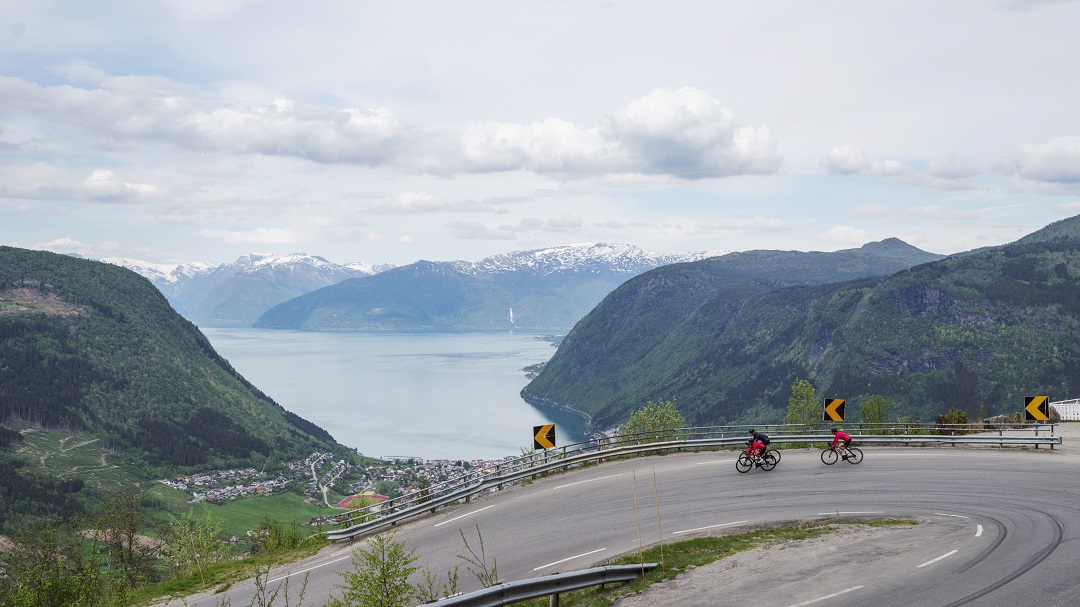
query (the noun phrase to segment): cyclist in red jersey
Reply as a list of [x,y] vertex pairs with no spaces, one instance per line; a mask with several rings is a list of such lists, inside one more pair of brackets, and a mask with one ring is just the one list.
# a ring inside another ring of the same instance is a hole
[[753,464],[757,467],[761,467],[761,454],[763,454],[767,446],[760,440],[752,439],[746,442],[749,446],[746,453],[750,454],[755,463]]
[[845,433],[834,427],[830,429],[834,436],[834,438],[830,446],[832,448],[836,448],[839,444],[840,451],[842,455],[842,459],[846,460],[849,456],[846,447],[851,441],[851,437],[849,434]]

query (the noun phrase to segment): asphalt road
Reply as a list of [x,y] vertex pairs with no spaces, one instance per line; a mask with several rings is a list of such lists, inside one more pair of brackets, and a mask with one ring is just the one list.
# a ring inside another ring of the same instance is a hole
[[[866,447],[864,463],[823,466],[817,450],[786,451],[775,471],[740,474],[734,468],[735,453],[675,454],[607,463],[505,490],[400,526],[398,536],[422,558],[418,563],[440,573],[459,565],[463,592],[480,588],[459,556],[465,553],[462,534],[476,547],[478,527],[488,556],[496,564],[500,580],[509,581],[586,568],[649,545],[706,534],[737,532],[772,523],[884,516],[915,518],[923,523],[908,530],[821,544],[801,557],[746,564],[715,577],[723,582],[664,597],[664,605],[878,605],[882,606],[1007,605],[1063,606],[1080,604],[1080,453],[1069,448],[1050,450]],[[309,559],[269,572],[270,589],[288,581],[293,606],[301,584],[308,579],[303,605],[323,605],[341,579],[337,572],[351,568],[351,549],[360,542],[335,544]],[[248,604],[255,586],[250,580],[217,595],[186,598],[187,605]]]

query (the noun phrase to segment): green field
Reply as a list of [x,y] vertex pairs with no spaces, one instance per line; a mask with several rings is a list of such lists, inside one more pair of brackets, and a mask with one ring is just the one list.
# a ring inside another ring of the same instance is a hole
[[208,511],[214,519],[221,521],[224,533],[229,536],[235,535],[247,540],[246,532],[257,528],[265,516],[287,525],[296,520],[304,536],[317,533],[319,528],[306,525],[311,518],[339,511],[319,507],[306,501],[304,496],[291,492],[282,494],[250,497],[217,504],[202,503],[188,506],[194,508],[195,517],[201,518]]
[[[191,493],[174,489],[162,483],[146,478],[146,469],[125,460],[122,456],[102,449],[101,442],[87,435],[65,431],[43,431],[24,421],[6,424],[13,429],[23,432],[24,442],[15,448],[17,455],[29,464],[28,469],[45,472],[62,479],[82,479],[92,491],[108,491],[124,485],[136,485],[152,498],[151,515],[158,519],[184,515],[194,506],[194,514],[201,519],[204,512],[209,512],[213,518],[221,522],[224,534],[247,540],[247,531],[257,528],[265,516],[287,525],[296,520],[305,536],[317,532],[317,528],[308,526],[307,521],[315,517],[338,511],[308,503],[303,495],[291,492],[248,497],[216,504],[210,503],[190,504]],[[154,535],[153,530],[147,530],[148,535]]]

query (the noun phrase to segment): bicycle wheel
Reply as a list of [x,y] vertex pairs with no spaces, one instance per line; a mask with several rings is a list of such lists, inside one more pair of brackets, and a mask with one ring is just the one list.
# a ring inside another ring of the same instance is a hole
[[775,459],[776,463],[780,463],[779,462],[781,458],[781,455],[779,451],[772,449],[768,449],[766,453],[772,455]]
[[772,452],[766,452],[762,457],[762,461],[761,466],[762,470],[767,471],[771,471],[775,467],[778,462],[778,460],[773,456]]
[[821,452],[821,461],[827,465],[831,465],[835,463],[838,459],[838,455],[835,449],[826,449]]
[[861,462],[863,458],[863,453],[859,448],[855,448],[851,447],[853,448],[848,448],[849,456],[846,461],[851,464],[857,464]]
[[743,453],[736,462],[736,469],[741,473],[745,473],[749,471],[753,466],[753,462],[749,456]]

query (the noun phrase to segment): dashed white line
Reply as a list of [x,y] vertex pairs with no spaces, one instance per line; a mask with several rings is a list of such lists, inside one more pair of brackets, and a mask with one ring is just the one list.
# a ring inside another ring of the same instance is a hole
[[351,554],[350,556],[343,557],[302,570],[294,572],[291,572],[284,576],[270,580],[268,580],[264,583],[268,584],[288,578],[290,576],[308,572],[323,566],[329,565],[343,560],[351,558]]
[[983,532],[983,526],[980,524],[977,525],[977,530],[975,536],[976,537],[981,537],[981,536]]
[[729,459],[725,460],[717,460],[701,462],[695,462],[695,465],[704,465],[720,463],[729,463],[735,461],[734,459]]
[[449,523],[482,511],[490,508],[495,506],[493,504],[462,515],[449,520],[438,523],[433,526],[437,527]]
[[554,487],[554,489],[559,489],[576,485],[617,477],[624,475],[620,473],[608,476],[585,480],[567,484]]
[[789,606],[790,607],[801,607],[832,598],[860,589],[864,588],[864,586],[854,586],[829,595],[813,599]]
[[843,515],[864,514],[884,514],[884,511],[835,511],[833,512],[818,513],[818,516]]
[[919,565],[915,568],[921,568],[939,561],[948,557],[958,552],[958,550],[953,550],[943,555]]
[[680,531],[673,532],[672,535],[676,535],[688,533],[715,528],[735,525],[747,523],[749,521],[740,521],[720,524],[714,525],[698,528]]
[[606,550],[606,548],[603,548],[563,559],[532,569],[536,571],[572,560],[597,553]]
[[953,517],[958,518],[969,519],[972,517],[954,514],[940,513],[939,513],[932,513],[939,516]]

